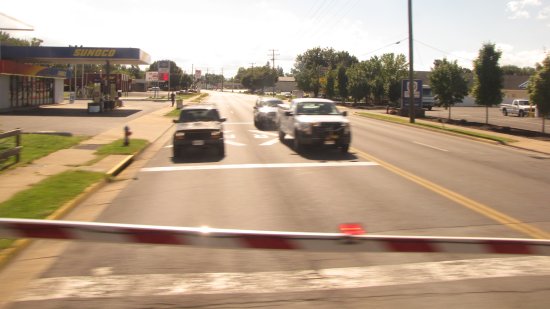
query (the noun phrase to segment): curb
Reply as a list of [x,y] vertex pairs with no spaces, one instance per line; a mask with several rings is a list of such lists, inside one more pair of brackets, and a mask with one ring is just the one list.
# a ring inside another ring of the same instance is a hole
[[[106,176],[103,180],[91,185],[76,197],[72,200],[66,203],[55,211],[45,219],[50,220],[58,220],[66,215],[91,195],[95,193],[105,186],[110,180],[110,178],[114,177],[120,173],[130,165],[134,160],[134,158],[139,156],[169,130],[172,128],[172,124],[156,138],[141,150],[135,154],[127,156],[105,174]],[[17,239],[11,246],[0,251],[0,270],[32,243],[32,239]]]
[[[135,155],[128,155],[116,165],[105,174],[109,177],[113,177],[117,175],[121,172],[128,166],[132,163]],[[139,152],[137,153],[139,154],[149,146],[150,144],[145,147]]]
[[[61,218],[75,208],[75,207],[92,194],[96,192],[104,186],[108,181],[107,177],[104,180],[91,185],[76,197],[59,208],[46,218],[44,219],[51,220],[57,220]],[[6,265],[21,252],[26,248],[32,243],[32,239],[17,239],[11,246],[7,248],[0,251],[0,270]]]

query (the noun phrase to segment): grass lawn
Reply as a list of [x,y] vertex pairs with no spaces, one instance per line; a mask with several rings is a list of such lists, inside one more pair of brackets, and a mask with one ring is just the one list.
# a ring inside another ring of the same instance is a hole
[[178,118],[180,114],[181,110],[176,108],[163,116],[166,116],[164,117],[174,118]]
[[[84,191],[89,186],[103,179],[106,176],[102,173],[82,171],[68,171],[50,177],[34,185],[30,188],[16,194],[10,199],[4,202],[0,203],[0,217],[9,218],[44,219],[60,207],[74,198]],[[7,247],[14,241],[7,239],[0,239],[0,250]]]
[[[210,94],[206,93],[203,93],[197,96],[197,94],[193,94],[189,97],[198,96],[192,100],[190,101],[194,103],[199,103]],[[171,118],[178,118],[181,110],[176,108],[163,116]]]
[[124,146],[124,139],[120,139],[108,144],[101,146],[94,154],[102,156],[111,155],[131,155],[136,153],[140,151],[150,143],[146,140],[142,139],[135,139],[129,138],[129,146]]
[[[21,152],[21,158],[20,162],[10,166],[14,167],[26,164],[59,150],[69,148],[78,144],[89,137],[82,136],[66,136],[42,134],[21,134],[21,144],[23,148]],[[15,147],[15,137],[0,139],[0,151]],[[0,164],[0,169],[5,167],[15,162],[15,158],[13,157]]]
[[465,129],[455,128],[446,126],[443,124],[434,124],[423,122],[417,122],[413,124],[410,123],[408,118],[386,115],[374,113],[363,112],[359,112],[358,115],[374,119],[403,124],[419,127],[423,127],[431,129],[444,131],[464,135],[495,141],[500,143],[505,144],[516,142],[516,140],[498,136],[472,131]]
[[192,100],[190,101],[197,103],[199,103],[206,98],[209,94],[207,93],[201,93],[200,95]]
[[193,97],[199,95],[196,93],[187,93],[185,94],[180,94],[176,95],[176,99],[180,99],[187,100]]

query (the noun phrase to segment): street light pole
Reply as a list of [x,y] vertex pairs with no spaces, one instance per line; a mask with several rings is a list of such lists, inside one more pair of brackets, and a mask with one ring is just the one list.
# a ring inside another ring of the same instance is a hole
[[413,41],[412,18],[412,0],[408,0],[408,16],[409,38],[409,90],[409,122],[414,124],[415,120],[415,116],[414,95],[414,77],[413,54]]

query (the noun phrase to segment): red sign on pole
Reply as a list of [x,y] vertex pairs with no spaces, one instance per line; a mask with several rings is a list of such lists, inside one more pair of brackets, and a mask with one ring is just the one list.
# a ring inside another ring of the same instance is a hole
[[158,79],[162,81],[168,81],[169,79],[169,73],[159,73],[159,75]]

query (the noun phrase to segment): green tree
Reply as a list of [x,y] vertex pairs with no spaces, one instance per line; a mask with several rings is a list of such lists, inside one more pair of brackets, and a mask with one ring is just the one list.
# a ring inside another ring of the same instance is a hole
[[243,86],[253,92],[260,89],[263,91],[266,87],[273,87],[278,79],[278,74],[277,70],[273,70],[269,65],[266,65],[262,67],[246,68],[239,68],[237,75],[235,76],[235,80],[239,81]]
[[349,94],[353,99],[355,104],[364,98],[366,99],[370,94],[371,90],[370,86],[368,82],[367,71],[367,62],[364,61],[359,63],[354,64],[347,70],[346,74],[348,78],[348,90]]
[[550,56],[547,56],[541,65],[537,67],[535,74],[530,77],[528,89],[530,100],[533,104],[536,104],[538,111],[542,118],[542,132],[545,133],[545,120],[550,114]]
[[43,39],[34,38],[34,37],[30,40],[20,39],[11,37],[9,33],[1,31],[0,32],[0,39],[1,45],[22,46],[39,46],[43,43]]
[[344,51],[337,52],[330,48],[323,48],[318,47],[308,50],[304,53],[297,56],[292,72],[300,89],[307,92],[313,92],[317,97],[321,89],[321,80],[327,78],[326,74],[331,70],[336,69],[340,64],[346,68],[347,68],[352,64],[358,62],[357,58]]
[[345,103],[345,102],[349,95],[348,94],[348,77],[346,73],[346,69],[347,68],[342,65],[340,65],[337,70],[337,87],[338,93],[342,101]]
[[388,53],[381,56],[380,60],[382,64],[382,73],[381,77],[383,78],[384,92],[389,101],[395,103],[398,101],[401,96],[401,87],[402,79],[405,79],[408,75],[408,64],[405,55],[401,54],[396,55],[392,53]]
[[525,67],[521,68],[517,66],[513,65],[503,65],[501,68],[504,75],[531,75],[535,73],[535,68],[529,67]]
[[193,76],[190,74],[183,73],[180,78],[179,82],[179,86],[183,89],[187,90],[193,86]]
[[367,76],[369,86],[371,90],[372,96],[376,104],[377,103],[381,103],[383,97],[385,93],[385,86],[386,82],[384,76],[384,67],[382,61],[378,56],[374,56],[366,62]]
[[207,85],[212,86],[216,86],[217,88],[218,84],[221,88],[221,85],[224,80],[224,79],[223,75],[219,74],[206,73],[204,77],[203,77],[206,84]]
[[326,80],[326,84],[325,89],[326,97],[330,99],[333,99],[335,95],[336,91],[335,90],[335,71],[333,71],[331,70],[327,75]]
[[446,108],[448,108],[449,113],[448,118],[451,119],[451,106],[456,103],[461,102],[468,93],[468,84],[466,79],[464,76],[464,70],[458,65],[456,61],[450,62],[445,58],[442,60],[438,60],[434,61],[434,67],[430,76],[430,85],[435,95],[437,95],[439,102]]
[[145,76],[145,72],[141,70],[139,66],[137,65],[132,65],[129,67],[127,67],[127,74],[136,79],[143,79]]
[[502,90],[503,86],[503,76],[502,71],[498,63],[502,53],[499,51],[495,50],[495,45],[487,42],[479,51],[478,58],[474,60],[474,74],[473,95],[477,104],[482,105],[486,107],[486,124],[488,124],[488,111],[490,106],[496,105],[502,102],[503,96]]

